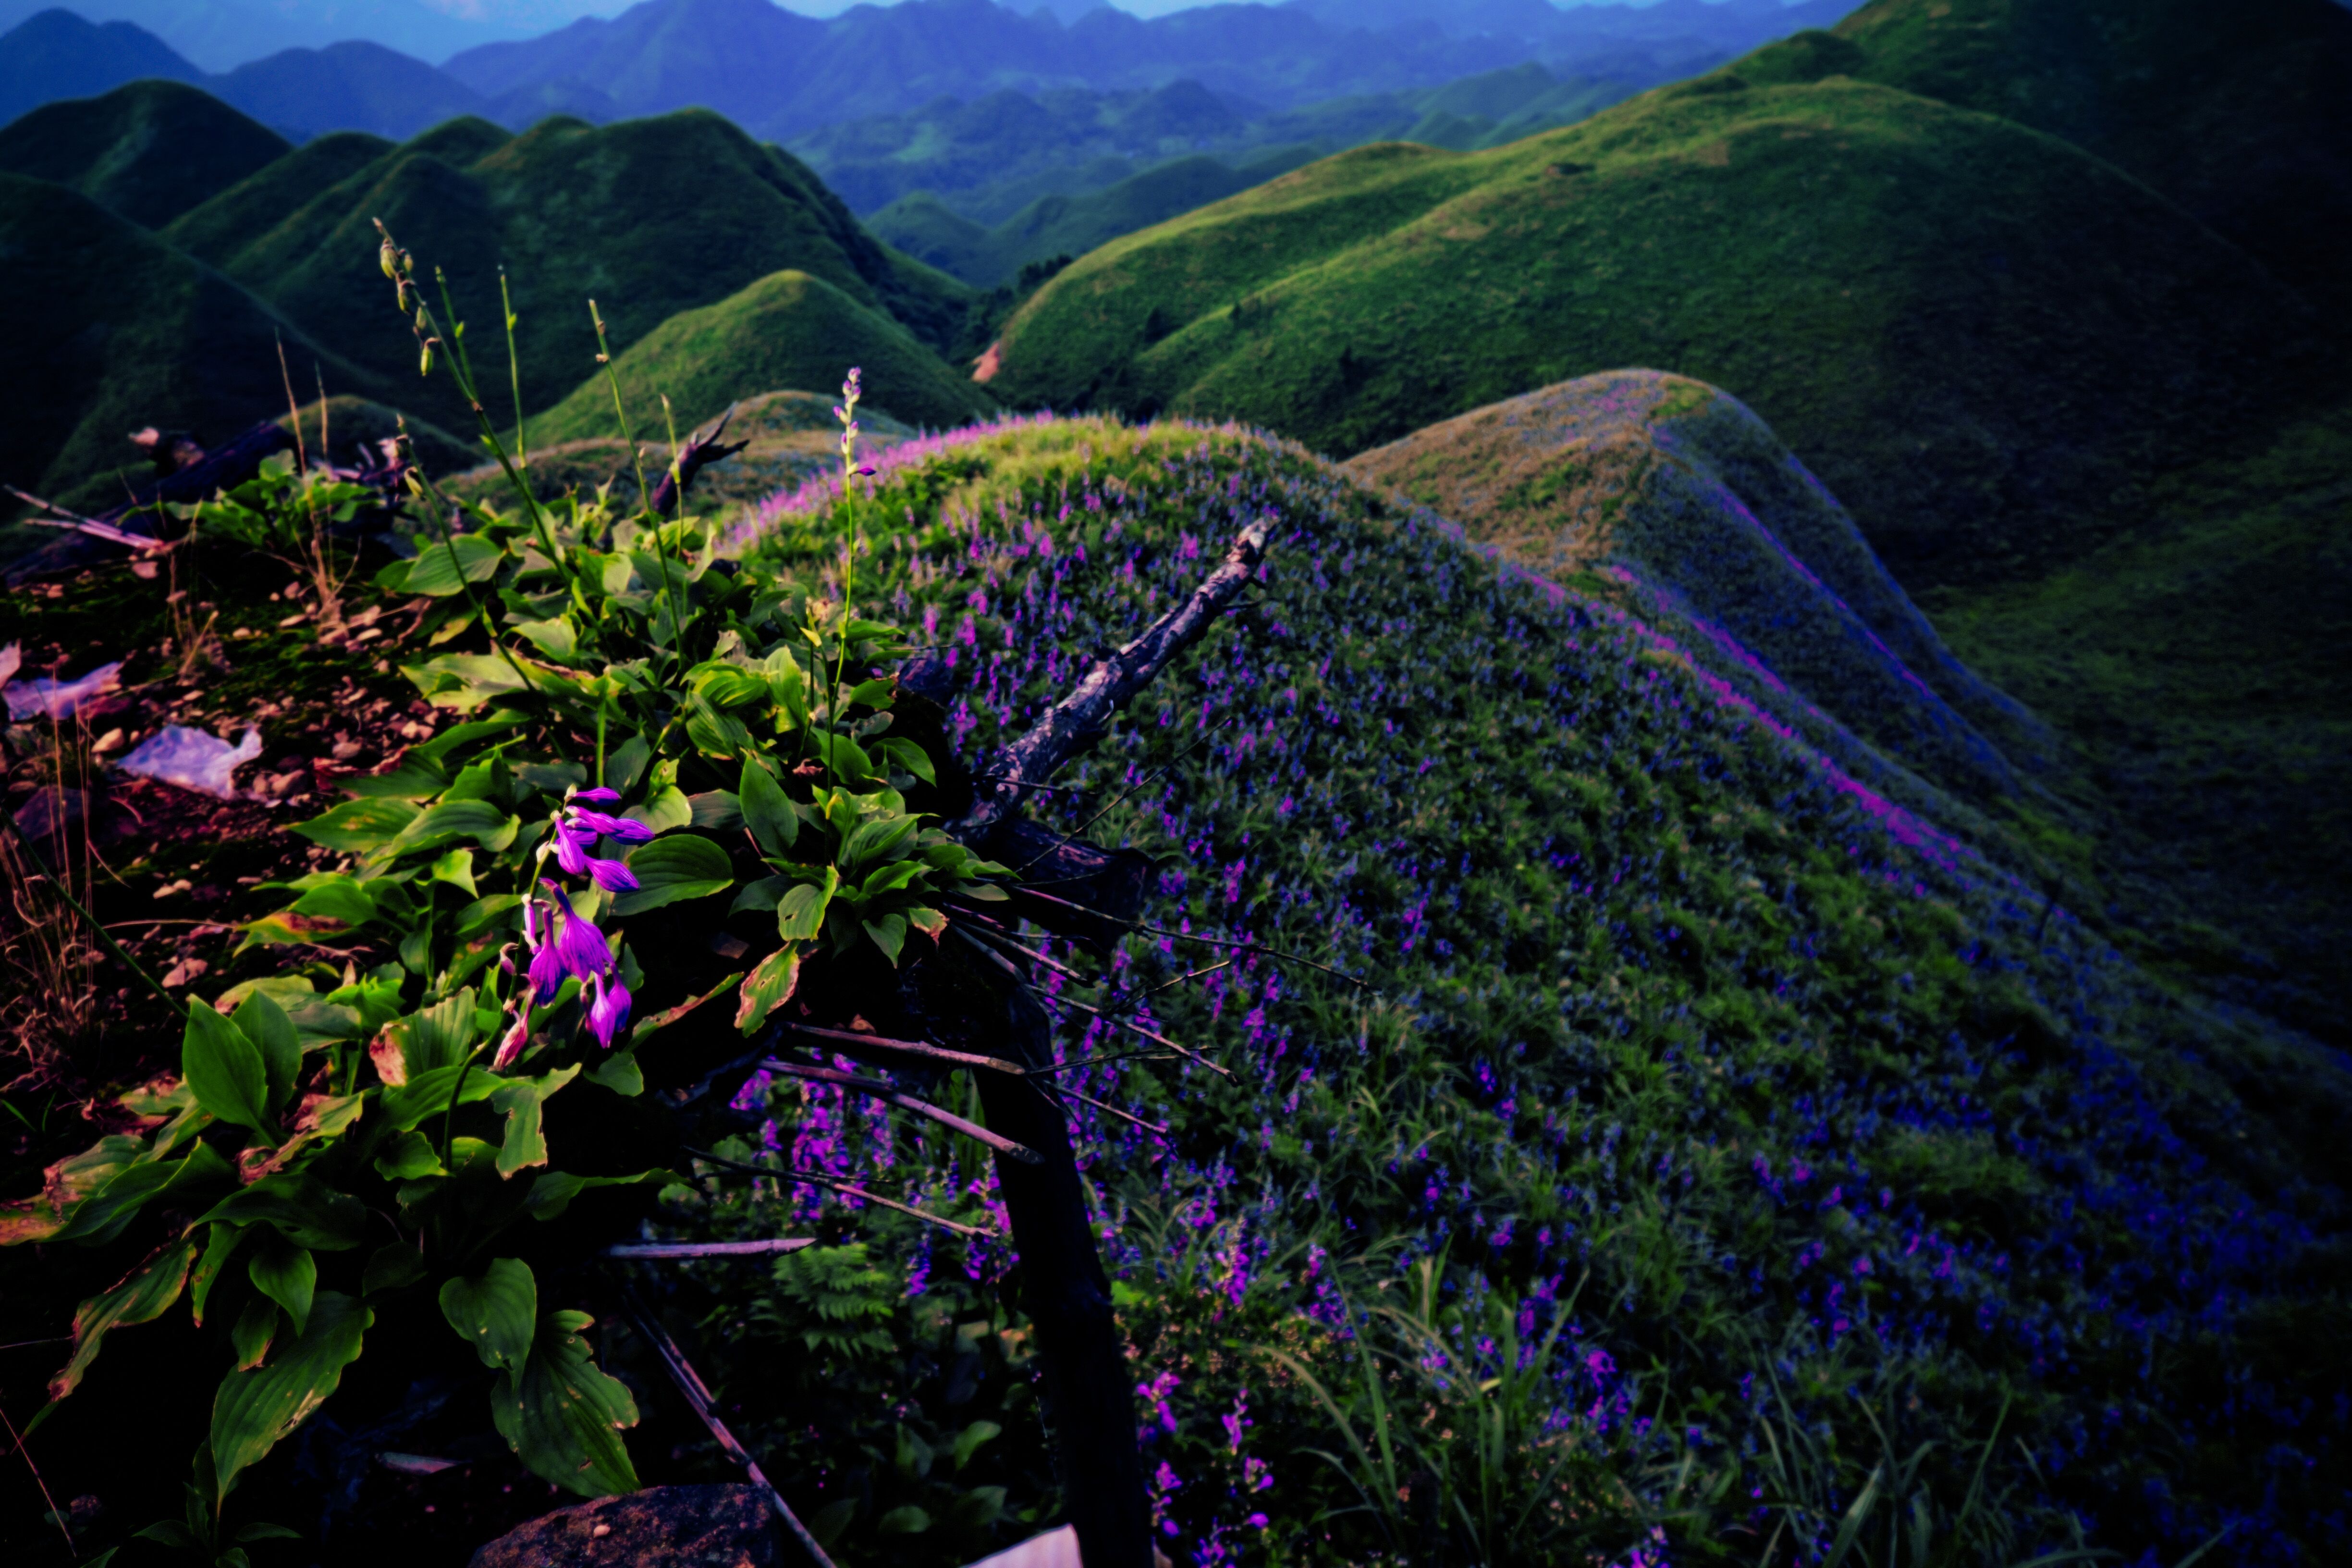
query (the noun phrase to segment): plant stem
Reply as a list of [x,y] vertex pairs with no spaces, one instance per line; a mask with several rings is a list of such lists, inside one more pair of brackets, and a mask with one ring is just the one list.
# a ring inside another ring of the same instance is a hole
[[48,879],[65,903],[87,925],[111,956],[129,969],[134,976],[174,1012],[181,1011],[181,1004],[116,942],[93,914],[76,898],[57,873],[51,870],[11,814],[0,811],[0,822],[5,822],[37,870]]
[[528,470],[528,459],[515,331],[520,319],[513,310],[507,275],[502,265],[499,271],[506,342],[509,360],[510,384],[515,411],[515,441],[517,468]]
[[485,1047],[478,1046],[469,1052],[461,1065],[459,1076],[453,1088],[448,1104],[445,1113],[445,1122],[439,1158],[446,1168],[453,1144],[454,1115],[459,1102],[459,1099],[474,1061]]

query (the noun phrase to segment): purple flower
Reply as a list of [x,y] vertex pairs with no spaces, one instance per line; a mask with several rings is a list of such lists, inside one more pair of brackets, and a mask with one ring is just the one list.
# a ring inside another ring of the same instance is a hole
[[632,1005],[632,995],[615,975],[609,984],[600,973],[590,981],[595,995],[587,1017],[588,1027],[604,1048],[611,1049],[619,1032],[626,1026]]
[[574,801],[582,801],[601,804],[616,804],[621,798],[617,792],[602,786],[594,788],[574,791],[569,798]]
[[579,978],[584,984],[611,968],[610,946],[600,928],[573,910],[565,891],[551,881],[541,881],[564,915],[561,931],[545,950],[554,953],[561,971]]
[[635,890],[640,885],[637,878],[626,865],[616,859],[591,858],[587,861],[588,872],[594,885],[604,891],[617,893]]
[[511,1026],[501,1039],[491,1064],[492,1070],[504,1070],[520,1056],[530,1037],[530,1029],[526,1018],[517,1017]]
[[566,875],[575,877],[587,874],[589,859],[585,849],[594,842],[593,835],[583,832],[560,820],[554,830],[554,848],[558,863]]
[[653,828],[641,822],[574,806],[568,811],[571,823],[593,834],[611,837],[621,843],[635,844],[647,842],[655,836]]
[[551,1002],[561,988],[564,976],[564,967],[555,944],[551,942],[535,947],[528,971],[535,1005],[545,1005]]

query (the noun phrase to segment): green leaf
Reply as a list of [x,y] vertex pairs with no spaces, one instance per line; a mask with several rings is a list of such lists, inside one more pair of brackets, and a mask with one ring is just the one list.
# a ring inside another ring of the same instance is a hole
[[425,1278],[428,1271],[423,1257],[417,1247],[403,1242],[394,1242],[378,1248],[370,1258],[362,1272],[362,1290],[364,1296],[400,1289]]
[[724,834],[744,826],[744,819],[737,792],[717,789],[687,795],[691,813],[690,826],[698,829]]
[[277,1141],[267,1114],[268,1068],[260,1050],[247,1035],[208,1005],[192,998],[183,1041],[183,1077],[206,1111],[224,1121],[251,1129],[274,1144]]
[[577,651],[577,634],[568,619],[559,617],[555,619],[513,623],[510,629],[530,641],[544,653],[560,660],[571,660]]
[[841,1498],[813,1513],[806,1521],[810,1532],[821,1545],[829,1549],[854,1519],[857,1509],[856,1498]]
[[520,832],[520,820],[488,799],[445,801],[423,812],[407,824],[391,843],[394,853],[405,853],[430,847],[455,837],[471,837],[482,847],[499,851],[510,846]]
[[513,764],[513,776],[529,787],[548,795],[560,797],[569,789],[584,786],[587,783],[587,768],[582,763],[571,762],[525,762]]
[[912,741],[902,738],[891,738],[881,741],[878,748],[887,759],[925,784],[937,785],[936,767],[923,748]]
[[418,802],[437,795],[447,786],[448,774],[436,762],[413,748],[395,767],[383,773],[343,780],[339,786],[347,795],[362,798],[394,798]]
[[959,1471],[964,1468],[980,1447],[1002,1434],[1003,1426],[992,1421],[979,1420],[969,1425],[955,1439],[951,1449],[954,1467]]
[[149,1203],[165,1195],[233,1182],[236,1171],[227,1159],[207,1143],[195,1143],[185,1157],[169,1162],[144,1161],[131,1164],[109,1180],[99,1192],[81,1202],[48,1239],[95,1246],[116,1239]]
[[528,715],[514,711],[500,711],[480,720],[458,724],[409,748],[406,755],[410,758],[423,758],[438,765],[446,766],[452,752],[478,742],[491,738],[528,722]]
[[490,1104],[505,1118],[504,1139],[496,1163],[501,1178],[510,1177],[520,1169],[547,1163],[548,1152],[541,1128],[543,1102],[578,1076],[583,1067],[577,1064],[535,1079],[505,1079],[490,1099]]
[[823,735],[815,743],[816,751],[833,771],[837,783],[861,782],[879,778],[879,773],[864,751],[845,734]]
[[[444,655],[419,666],[403,666],[402,674],[412,681],[431,704],[467,712],[497,698],[523,690],[523,679],[502,654]],[[544,666],[519,658],[515,661],[532,673],[532,679],[545,685],[553,672]]]
[[114,1329],[147,1322],[162,1315],[179,1299],[198,1250],[192,1235],[158,1249],[108,1291],[80,1302],[73,1321],[74,1351],[67,1365],[51,1379],[47,1391],[52,1401],[64,1399],[74,1391],[97,1356],[106,1335]]
[[436,1144],[422,1131],[413,1129],[398,1134],[373,1161],[374,1169],[388,1180],[405,1181],[445,1173]]
[[235,1370],[245,1371],[259,1365],[265,1359],[281,1324],[281,1310],[266,1297],[256,1296],[248,1300],[232,1326],[230,1334]]
[[522,1367],[532,1348],[538,1317],[536,1285],[531,1270],[520,1259],[506,1258],[493,1260],[482,1274],[470,1279],[453,1278],[442,1285],[438,1299],[444,1316],[459,1337],[474,1347],[483,1364],[494,1370],[512,1371]]
[[795,882],[797,879],[782,876],[770,876],[746,884],[732,901],[729,911],[730,915],[750,910],[772,911],[782,896]]
[[192,1311],[194,1322],[201,1327],[211,1289],[232,1258],[251,1233],[246,1228],[216,1223],[211,1226],[205,1247],[191,1276]]
[[787,944],[761,962],[743,981],[735,1023],[740,1033],[747,1036],[760,1028],[775,1008],[788,1001],[798,983],[801,953],[797,945]]
[[348,927],[358,927],[376,918],[379,908],[366,883],[345,873],[328,873],[302,892],[288,911],[294,914],[337,921]]
[[265,1067],[266,1110],[274,1118],[289,1100],[300,1065],[302,1047],[299,1034],[286,1013],[267,992],[256,990],[238,1007],[232,1020],[257,1049]]
[[594,1321],[584,1313],[558,1310],[544,1317],[522,1373],[501,1373],[493,1394],[493,1421],[524,1465],[546,1481],[584,1496],[610,1495],[636,1489],[638,1481],[619,1432],[637,1423],[637,1412],[626,1387],[596,1368],[592,1352],[579,1331]]
[[459,888],[470,898],[479,899],[473,874],[473,849],[451,849],[437,858],[428,869],[427,876],[432,880],[445,882]]
[[642,736],[632,733],[606,755],[604,769],[604,786],[620,792],[627,792],[636,784],[652,755],[651,747]]
[[258,1522],[240,1528],[235,1538],[238,1542],[247,1543],[266,1540],[299,1540],[303,1537],[295,1530],[272,1523]]
[[526,1209],[535,1220],[549,1221],[561,1216],[574,1198],[583,1192],[602,1187],[635,1184],[653,1180],[667,1179],[667,1173],[656,1170],[625,1176],[590,1177],[564,1172],[547,1172],[535,1178],[526,1202]]
[[394,838],[421,814],[417,805],[398,798],[363,798],[345,801],[319,816],[293,825],[291,830],[336,853],[366,854]]
[[915,1505],[904,1505],[888,1510],[878,1519],[876,1525],[877,1532],[884,1535],[924,1533],[931,1527],[931,1517],[926,1510]]
[[944,934],[948,926],[947,917],[939,910],[927,907],[918,906],[903,911],[911,929],[919,931],[936,942]]
[[308,1321],[316,1287],[317,1269],[313,1253],[277,1237],[269,1237],[247,1264],[248,1278],[257,1291],[284,1309],[297,1334],[302,1333]]
[[505,1080],[484,1070],[467,1071],[462,1064],[436,1068],[411,1079],[404,1086],[384,1089],[383,1102],[385,1123],[397,1131],[413,1129],[430,1117],[441,1115],[448,1110],[453,1089],[457,1093],[459,1105],[488,1099]]
[[798,885],[787,891],[776,905],[780,936],[787,942],[813,941],[822,929],[827,907],[839,887],[839,873],[831,865],[824,868],[822,883]]
[[896,967],[907,931],[907,923],[903,916],[891,912],[877,919],[862,921],[866,932]]
[[755,757],[747,757],[741,770],[739,795],[743,821],[764,854],[782,857],[795,843],[799,821],[783,792],[762,761]]
[[643,1093],[645,1086],[643,1074],[632,1047],[614,1051],[584,1076],[587,1079],[625,1098],[632,1098]]
[[796,729],[805,725],[808,719],[807,678],[798,660],[788,647],[779,647],[767,656],[761,667],[772,700],[788,717],[790,728]]
[[222,1383],[214,1405],[210,1446],[216,1471],[214,1505],[216,1510],[244,1470],[263,1458],[336,1390],[343,1369],[361,1353],[363,1335],[374,1318],[372,1310],[352,1298],[335,1292],[318,1293],[306,1331],[260,1369],[231,1373]]
[[413,1083],[430,1071],[465,1062],[478,1037],[475,992],[470,986],[439,1003],[387,1025],[382,1033],[398,1048],[406,1080]]
[[465,584],[483,582],[495,573],[505,552],[497,542],[476,533],[456,533],[446,542],[436,540],[422,546],[398,592],[431,597],[447,596],[461,592]]
[[488,929],[502,916],[520,908],[523,900],[520,894],[501,893],[478,899],[460,910],[456,918],[455,938],[461,942]]
[[625,817],[645,824],[658,836],[692,824],[693,809],[688,798],[672,784],[656,790],[646,801],[622,813]]
[[614,902],[614,914],[625,917],[687,900],[708,896],[723,890],[732,883],[732,867],[724,849],[712,840],[690,834],[680,834],[640,846],[628,857],[628,866],[640,880],[638,889],[620,895]]
[[[133,1532],[133,1538],[149,1541],[178,1550],[193,1552],[200,1551],[200,1543],[196,1536],[190,1532],[186,1526],[175,1521],[158,1521]],[[94,1568],[98,1560],[92,1560]]]
[[278,1172],[264,1177],[215,1205],[197,1223],[268,1224],[289,1241],[319,1250],[345,1250],[357,1247],[363,1237],[368,1212],[358,1198],[334,1190],[306,1172]]
[[893,861],[910,852],[919,827],[919,820],[908,813],[892,813],[860,823],[845,839],[838,859],[854,874],[875,865]]

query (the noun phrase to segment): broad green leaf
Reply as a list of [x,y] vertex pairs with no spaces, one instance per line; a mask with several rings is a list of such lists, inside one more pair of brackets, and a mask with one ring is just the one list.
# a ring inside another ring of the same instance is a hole
[[834,772],[836,782],[858,782],[877,779],[880,774],[863,750],[846,735],[821,735],[814,743],[814,750]]
[[785,892],[795,884],[796,879],[783,876],[770,876],[746,884],[730,903],[730,914],[751,910],[772,911]]
[[373,1160],[374,1169],[388,1180],[407,1181],[444,1173],[437,1146],[423,1131],[411,1129],[395,1136]]
[[611,1495],[637,1489],[638,1481],[619,1433],[638,1421],[637,1412],[626,1387],[597,1368],[590,1348],[579,1333],[594,1321],[580,1311],[557,1311],[544,1317],[522,1373],[502,1373],[493,1393],[494,1423],[526,1467],[549,1482],[584,1496]]
[[215,1007],[235,1009],[257,991],[268,995],[284,1010],[307,1049],[326,1042],[352,1038],[363,1031],[361,1011],[320,995],[310,980],[301,975],[267,975],[238,984],[215,999]]
[[194,1321],[198,1326],[202,1324],[212,1288],[236,1253],[253,1233],[244,1227],[216,1223],[208,1226],[208,1237],[203,1253],[191,1276],[190,1290]]
[[347,874],[331,873],[303,891],[289,910],[293,914],[341,921],[346,927],[358,927],[376,918],[377,903],[362,881]]
[[97,1356],[106,1335],[113,1329],[147,1322],[162,1315],[178,1300],[197,1254],[197,1242],[189,1235],[154,1252],[110,1290],[80,1302],[73,1321],[74,1351],[67,1365],[50,1380],[47,1391],[52,1401],[63,1399],[74,1391]]
[[500,893],[478,899],[460,910],[456,918],[455,938],[462,942],[488,929],[503,916],[520,908],[523,900],[519,894]]
[[500,711],[479,720],[458,724],[411,747],[406,754],[411,758],[424,758],[438,765],[446,765],[452,752],[478,742],[492,738],[528,721],[527,714],[512,711]]
[[808,719],[807,678],[797,658],[788,647],[780,647],[766,657],[761,668],[769,687],[772,700],[788,717],[790,729],[803,727]]
[[690,826],[726,835],[745,825],[738,793],[721,789],[688,795],[687,798],[691,813]]
[[518,1170],[547,1163],[548,1152],[541,1128],[543,1102],[582,1072],[580,1063],[536,1079],[505,1079],[490,1099],[491,1107],[505,1117],[504,1135],[496,1166],[501,1177],[511,1177]]
[[885,1535],[923,1533],[930,1528],[932,1519],[927,1510],[917,1505],[905,1505],[887,1510],[877,1521],[876,1528],[877,1533]]
[[648,1181],[667,1179],[667,1173],[656,1170],[625,1176],[591,1177],[562,1172],[544,1172],[534,1180],[526,1201],[526,1209],[535,1220],[549,1221],[561,1216],[572,1200],[584,1191],[611,1186],[637,1184]]
[[505,1080],[482,1069],[468,1071],[461,1065],[436,1068],[399,1087],[384,1089],[383,1104],[385,1123],[394,1131],[408,1131],[431,1117],[440,1116],[448,1110],[453,1089],[463,1105],[488,1099]]
[[414,1083],[429,1071],[465,1062],[478,1037],[475,991],[470,986],[439,1003],[389,1024],[383,1032],[398,1049],[407,1081]]
[[923,861],[908,859],[886,865],[869,874],[857,890],[860,900],[868,900],[903,889],[928,873],[929,868]]
[[859,705],[878,709],[888,706],[893,691],[894,683],[890,679],[876,678],[860,682],[850,689],[844,709]]
[[399,798],[364,798],[345,801],[320,816],[292,826],[291,830],[334,852],[362,855],[394,839],[421,814],[417,805]]
[[786,796],[762,760],[750,756],[741,766],[739,797],[743,822],[764,854],[780,857],[792,847],[797,837],[799,821]]
[[494,1259],[482,1274],[469,1279],[452,1278],[441,1287],[438,1298],[443,1315],[456,1332],[476,1350],[483,1364],[494,1370],[511,1371],[520,1368],[532,1349],[538,1321],[537,1293],[533,1273],[522,1260],[509,1258]]
[[436,845],[455,837],[471,837],[482,847],[499,851],[511,845],[520,831],[520,820],[488,799],[446,801],[425,810],[404,826],[390,846],[395,853],[406,853]]
[[727,975],[704,993],[688,998],[660,1012],[640,1019],[633,1026],[630,1037],[630,1050],[634,1050],[655,1034],[674,1024],[731,987],[740,977],[740,972]]
[[638,889],[617,896],[613,906],[614,915],[626,917],[677,902],[720,892],[732,883],[732,868],[725,850],[712,840],[691,834],[677,834],[640,846],[630,856],[627,863],[639,880]]
[[233,1016],[233,1022],[258,1051],[265,1068],[266,1110],[273,1118],[281,1110],[291,1095],[300,1067],[302,1049],[298,1032],[286,1013],[267,992],[257,990],[246,998]]
[[573,762],[524,762],[513,764],[513,776],[527,785],[546,795],[560,797],[569,789],[587,784],[587,769],[583,764]]
[[374,1318],[372,1310],[352,1298],[335,1292],[320,1292],[315,1299],[308,1328],[295,1342],[280,1347],[269,1364],[255,1370],[231,1373],[221,1384],[213,1409],[210,1447],[216,1471],[214,1504],[216,1510],[243,1471],[263,1458],[336,1390],[343,1369],[361,1353],[363,1335]]
[[743,981],[735,1023],[740,1032],[747,1036],[760,1028],[772,1012],[791,997],[799,977],[801,953],[798,946],[788,943],[758,964]]
[[445,882],[459,888],[470,898],[479,898],[473,873],[474,850],[464,848],[450,849],[436,859],[428,869],[427,875],[430,880]]
[[494,754],[462,768],[439,797],[439,804],[446,805],[463,801],[498,801],[509,794],[509,776],[505,763],[499,756]]
[[234,1369],[241,1372],[258,1366],[263,1362],[282,1324],[282,1312],[276,1303],[266,1297],[257,1296],[248,1299],[231,1328],[230,1336],[234,1357]]
[[256,1289],[285,1310],[298,1336],[306,1326],[316,1286],[317,1272],[314,1256],[310,1251],[274,1236],[267,1238],[247,1265],[248,1278]]
[[233,1184],[236,1172],[228,1160],[211,1145],[195,1143],[185,1157],[175,1161],[136,1163],[111,1178],[100,1191],[82,1201],[49,1239],[99,1245],[117,1238],[148,1203],[170,1194],[185,1196],[207,1187]]
[[357,1247],[363,1237],[368,1211],[357,1198],[334,1190],[305,1172],[281,1172],[264,1177],[215,1205],[197,1223],[268,1224],[289,1241],[320,1250],[344,1250]]
[[523,680],[516,667],[520,666],[537,681],[552,673],[547,667],[518,658],[513,665],[500,654],[444,655],[419,666],[402,666],[402,674],[412,681],[430,703],[459,711],[471,711],[494,699],[523,690]]
[[693,809],[689,799],[672,784],[656,790],[644,802],[621,813],[625,818],[637,821],[652,828],[657,836],[692,824]]
[[112,1133],[84,1152],[51,1164],[44,1173],[43,1189],[37,1196],[0,1208],[0,1245],[15,1245],[47,1239],[70,1220],[79,1205],[146,1155],[148,1147],[136,1138]]
[[874,866],[897,859],[911,852],[920,823],[912,815],[896,813],[860,823],[849,835],[843,847],[839,860],[854,875]]
[[363,1295],[371,1295],[404,1287],[425,1278],[428,1271],[422,1254],[416,1247],[405,1242],[394,1242],[378,1248],[370,1258],[362,1272],[362,1289]]
[[891,913],[862,923],[866,933],[896,967],[904,941],[908,923],[900,914]]
[[651,758],[651,747],[642,736],[632,733],[606,754],[604,768],[604,784],[605,787],[624,792],[634,788]]
[[530,641],[545,654],[561,660],[570,660],[577,653],[577,634],[567,618],[514,623],[510,629]]
[[1003,1426],[992,1421],[981,1420],[971,1423],[956,1438],[952,1446],[953,1467],[959,1471],[965,1468],[981,1447],[1002,1434]]
[[343,780],[339,786],[347,795],[361,798],[395,798],[416,802],[437,795],[448,784],[448,774],[436,761],[413,748],[395,767],[383,773]]
[[267,1115],[268,1068],[260,1050],[244,1032],[208,1005],[192,998],[183,1041],[183,1076],[205,1110],[223,1121],[251,1129],[273,1144],[278,1141]]
[[936,769],[929,757],[920,745],[904,738],[888,738],[881,742],[878,748],[887,759],[924,783],[936,785],[937,782]]
[[936,942],[945,933],[948,924],[947,917],[938,910],[919,906],[903,911],[910,927],[922,932]]
[[825,867],[822,883],[801,884],[788,890],[776,905],[780,935],[787,943],[814,940],[822,929],[827,907],[839,887],[839,874],[834,867]]
[[446,596],[460,593],[466,584],[483,582],[494,574],[505,552],[496,542],[474,533],[456,533],[446,541],[437,540],[422,544],[398,592],[431,597]]
[[633,1049],[624,1048],[613,1052],[585,1075],[585,1079],[625,1098],[633,1098],[643,1093],[645,1086],[643,1073]]

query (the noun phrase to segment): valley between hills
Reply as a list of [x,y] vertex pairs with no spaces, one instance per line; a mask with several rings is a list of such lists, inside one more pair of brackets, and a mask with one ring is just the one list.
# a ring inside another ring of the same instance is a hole
[[[2326,1564],[2349,1554],[2352,830],[2352,10],[2331,0],[1873,0],[1848,13],[1577,9],[1287,6],[1028,16],[945,0],[817,22],[751,0],[662,1],[425,66],[472,97],[394,133],[251,113],[253,67],[155,68],[0,124],[0,689],[7,696],[0,1346],[0,1403],[33,1465],[0,1478],[12,1562],[524,1563],[566,1515],[743,1479],[770,1560],[955,1566],[1066,1525],[1104,1563],[1430,1563]],[[24,23],[104,80],[90,22]],[[160,742],[221,753],[209,775],[152,764]],[[687,1524],[594,1514],[669,1552]],[[1109,62],[1073,87],[1037,43]]]

